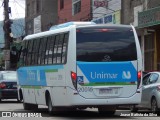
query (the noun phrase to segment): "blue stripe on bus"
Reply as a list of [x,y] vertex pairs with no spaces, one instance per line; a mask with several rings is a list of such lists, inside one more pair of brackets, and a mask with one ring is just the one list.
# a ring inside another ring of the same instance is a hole
[[137,80],[137,71],[133,65],[132,62],[79,62],[78,60],[77,64],[80,69],[82,72],[86,77],[90,83],[95,82],[93,83],[97,82],[99,83],[106,82],[136,82]]
[[17,70],[19,83],[20,85],[24,85],[39,86],[45,86],[47,85],[46,78],[46,71],[51,70],[63,69],[65,67],[62,65],[49,65],[47,66],[36,66],[26,67],[22,67]]

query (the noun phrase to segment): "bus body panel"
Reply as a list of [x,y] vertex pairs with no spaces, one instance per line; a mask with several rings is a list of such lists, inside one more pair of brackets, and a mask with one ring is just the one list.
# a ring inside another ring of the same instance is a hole
[[[103,106],[112,105],[122,105],[137,104],[141,102],[141,93],[136,93],[133,95],[129,97],[125,98],[116,98],[112,97],[106,98],[108,97],[104,98],[95,98],[91,99],[89,97],[88,99],[84,97],[79,94],[73,94],[77,92],[72,89],[67,87],[67,93],[68,93],[66,101],[69,104],[66,106],[80,106],[93,107],[97,107],[103,105]],[[59,104],[56,105],[59,106],[59,105],[62,106]]]
[[[86,98],[108,98],[112,97],[121,98],[119,97],[125,98],[126,96],[126,98],[131,96],[137,92],[137,66],[137,61],[133,61],[135,62],[117,62],[95,63],[81,62],[77,62],[77,83],[79,94]],[[128,90],[129,88],[129,92]]]
[[[76,59],[77,57],[76,28],[75,24],[71,26],[63,29],[59,29],[54,31],[50,31],[45,33],[33,35],[26,37],[25,40],[32,39],[36,37],[41,37],[53,34],[57,34],[63,32],[69,31],[69,36],[67,50],[67,63],[60,65],[49,65],[33,66],[27,67],[29,66],[20,67],[18,70],[18,74],[19,84],[22,89],[24,97],[24,102],[29,103],[46,105],[46,100],[45,96],[47,90],[50,95],[52,100],[53,106],[86,106],[88,107],[93,106],[109,105],[132,104],[136,104],[140,103],[141,99],[141,87],[137,89],[137,72],[142,70],[142,65],[140,47],[139,48],[138,38],[134,28],[133,30],[135,37],[137,51],[136,52],[137,56],[137,60],[133,61],[117,62],[83,62]],[[72,80],[71,76],[71,72],[77,73],[77,86],[74,86]],[[93,80],[88,77],[91,73],[92,71],[92,76]],[[106,77],[114,78],[116,79],[102,79]],[[98,76],[100,78],[95,78],[94,76]],[[132,74],[136,75],[132,78]],[[104,75],[100,75],[101,72]],[[139,93],[136,93],[138,89]]]
[[41,67],[36,66],[28,68],[29,67],[23,67],[21,68],[17,71],[19,76],[18,75],[19,83],[20,85],[23,90],[24,98],[25,102],[29,103],[33,103],[44,104],[45,94],[46,88],[49,88],[46,90],[50,91],[51,97],[53,97],[52,99],[55,99],[53,96],[56,96],[57,93],[58,95],[56,98],[56,99],[60,100],[64,100],[65,98],[66,92],[65,88],[66,86],[65,73],[64,66],[62,65],[58,65],[56,66],[39,66]]

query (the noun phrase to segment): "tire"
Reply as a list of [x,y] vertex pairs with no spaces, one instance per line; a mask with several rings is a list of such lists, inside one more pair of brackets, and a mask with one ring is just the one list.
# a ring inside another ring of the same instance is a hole
[[98,110],[99,114],[105,116],[113,116],[115,114],[116,110],[116,108],[114,107],[99,107]]
[[19,103],[22,103],[22,101],[17,98],[17,102]]
[[18,99],[19,102],[23,102],[23,97],[22,90],[19,91],[20,99]]
[[31,110],[31,105],[27,103],[23,103],[24,110]]
[[23,103],[24,110],[37,110],[38,109],[38,105],[35,104]]
[[50,95],[48,95],[47,100],[48,111],[50,115],[53,115],[54,113],[54,109],[52,105],[52,103]]
[[131,105],[130,107],[130,111],[133,112],[137,112],[138,111],[138,107],[137,109],[135,105]]
[[159,114],[160,110],[160,109],[158,109],[157,101],[156,98],[152,98],[151,103],[151,110],[154,114],[155,113]]

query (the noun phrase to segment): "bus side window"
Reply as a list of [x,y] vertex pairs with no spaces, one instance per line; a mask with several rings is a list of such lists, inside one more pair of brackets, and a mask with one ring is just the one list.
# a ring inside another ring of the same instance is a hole
[[55,40],[54,44],[55,42],[54,47],[53,60],[53,64],[56,64],[57,62],[57,57],[58,45],[58,41],[60,36],[58,35],[56,35]]
[[64,36],[64,34],[60,34],[60,36],[58,42],[57,55],[57,63],[62,63],[62,57],[61,59],[62,55],[62,47]]
[[37,58],[38,60],[38,55],[39,43],[39,39],[35,39],[34,42],[32,56],[32,65],[37,65],[37,60],[38,62]]
[[61,55],[62,59],[62,63],[65,63],[66,62],[67,52],[67,45],[68,41],[69,33],[65,33],[63,41],[62,50],[62,57]]
[[20,66],[24,66],[24,60],[25,56],[26,52],[25,54],[26,49],[25,46],[26,42],[22,42],[21,51],[20,50],[20,55],[17,66],[20,67]]
[[31,65],[31,60],[32,54],[33,42],[34,41],[29,41],[28,44],[28,52],[26,58],[26,65]]
[[36,43],[34,47],[36,47],[35,50],[35,54],[34,52],[35,58],[34,56],[35,60],[34,58],[34,64],[37,65],[38,63],[38,53],[39,55],[38,51],[39,53],[40,43],[40,39],[38,38]]
[[44,64],[45,63],[45,59],[46,47],[46,40],[48,39],[44,38],[41,38],[40,46],[39,50],[38,59],[38,64]]
[[[52,49],[51,49],[51,45],[52,45],[52,36],[47,37],[46,53],[45,53],[45,64],[51,64],[52,63],[52,59],[50,60],[50,56],[52,55]],[[52,57],[51,58],[52,58]]]
[[35,58],[34,54],[35,48],[36,40],[32,40],[32,45],[31,56],[30,65],[34,65],[34,56]]
[[38,59],[37,64],[40,65],[41,55],[42,46],[43,42],[42,44],[42,38],[40,38],[40,41],[38,54]]
[[41,54],[41,64],[45,64],[45,58],[46,48],[47,38],[43,38],[43,41]]
[[30,42],[26,41],[25,42],[25,46],[23,50],[23,55],[24,59],[23,57],[24,63],[25,67],[26,66],[27,60],[28,48],[28,43]]

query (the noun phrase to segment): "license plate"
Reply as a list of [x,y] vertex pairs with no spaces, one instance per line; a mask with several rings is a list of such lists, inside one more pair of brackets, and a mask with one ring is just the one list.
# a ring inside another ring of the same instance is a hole
[[109,89],[101,89],[99,90],[99,94],[118,94],[118,88],[113,88]]

